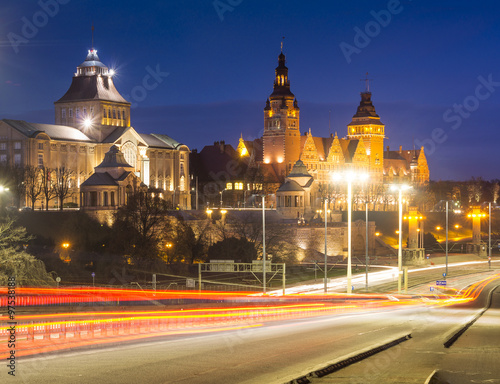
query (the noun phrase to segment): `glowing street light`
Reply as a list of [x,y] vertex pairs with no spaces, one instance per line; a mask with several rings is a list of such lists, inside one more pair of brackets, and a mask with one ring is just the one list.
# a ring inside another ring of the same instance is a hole
[[[333,181],[342,182],[342,181],[347,182],[348,192],[347,203],[348,201],[348,254],[347,277],[347,294],[352,294],[352,273],[351,269],[352,247],[352,233],[351,229],[352,223],[352,182],[365,182],[369,179],[369,175],[367,173],[363,173],[352,171],[342,173],[334,173],[331,177]],[[325,287],[326,285],[326,260],[325,262]]]
[[398,255],[398,293],[401,294],[401,285],[402,263],[402,224],[403,220],[402,209],[402,192],[407,190],[411,188],[411,186],[404,184],[399,184],[397,185],[391,185],[391,190],[398,191],[399,195],[399,224]]

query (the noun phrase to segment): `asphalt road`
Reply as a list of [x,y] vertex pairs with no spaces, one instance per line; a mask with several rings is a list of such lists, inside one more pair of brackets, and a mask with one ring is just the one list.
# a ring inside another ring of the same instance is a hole
[[[0,371],[1,383],[34,383],[38,384],[59,383],[121,383],[282,383],[334,362],[352,353],[379,345],[405,334],[412,333],[414,338],[364,361],[339,372],[340,376],[333,375],[324,382],[373,383],[423,383],[432,371],[449,361],[449,369],[454,370],[454,358],[446,359],[453,351],[466,348],[457,344],[446,352],[442,346],[443,338],[469,319],[485,302],[484,293],[478,301],[468,305],[432,308],[423,306],[394,309],[384,309],[370,312],[329,316],[269,324],[256,328],[195,336],[174,336],[110,348],[71,352],[21,359],[16,366],[16,377],[8,377],[6,368],[2,367]],[[483,316],[489,328],[497,326]],[[491,341],[492,349],[496,351],[495,342]],[[473,339],[480,342],[480,335]],[[468,352],[474,355],[475,349]]]
[[[410,340],[325,377],[311,380],[315,384],[352,383],[416,383],[423,384],[435,372],[434,376],[440,379],[439,383],[461,384],[470,383],[500,383],[500,287],[495,290],[492,295],[492,306],[448,349],[443,347],[443,343],[453,332],[448,332],[452,329],[458,329],[458,325],[467,323],[466,318],[478,313],[482,307],[486,305],[489,292],[500,283],[498,280],[487,286],[477,301],[452,308],[446,308],[440,321],[436,321],[434,314],[428,318],[428,326],[415,329]],[[461,311],[463,316],[458,315]]]

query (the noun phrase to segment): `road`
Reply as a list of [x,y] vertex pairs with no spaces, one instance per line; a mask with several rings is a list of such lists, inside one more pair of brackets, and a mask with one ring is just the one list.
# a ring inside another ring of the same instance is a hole
[[313,384],[354,383],[418,383],[423,384],[435,372],[434,377],[439,378],[439,383],[451,383],[455,384],[474,383],[500,383],[500,324],[499,320],[500,310],[500,287],[493,291],[492,296],[491,307],[448,349],[444,347],[443,343],[451,334],[450,329],[456,330],[460,324],[466,324],[465,318],[470,318],[487,304],[487,295],[499,284],[499,280],[487,286],[477,301],[456,306],[451,310],[457,313],[461,310],[465,320],[460,321],[460,316],[449,316],[445,313],[443,319],[436,319],[433,315],[428,318],[428,326],[414,329],[412,339],[388,350],[322,378],[310,380]]
[[[398,308],[394,307],[366,312],[269,323],[258,327],[194,336],[170,336],[138,343],[100,349],[71,352],[21,359],[17,364],[15,378],[9,378],[8,383],[35,383],[39,384],[58,383],[152,383],[284,383],[358,351],[371,348],[410,332],[414,338],[364,361],[375,359],[377,363],[367,367],[359,363],[342,370],[339,377],[330,376],[331,382],[388,383],[422,383],[433,370],[440,367],[438,362],[447,362],[444,358],[456,348],[466,348],[457,343],[448,353],[442,346],[443,338],[469,319],[486,301],[486,289],[478,300],[467,305],[448,307],[431,307],[423,305]],[[451,358],[450,370],[456,369]],[[351,375],[348,370],[359,368]],[[486,327],[496,327],[491,324]]]

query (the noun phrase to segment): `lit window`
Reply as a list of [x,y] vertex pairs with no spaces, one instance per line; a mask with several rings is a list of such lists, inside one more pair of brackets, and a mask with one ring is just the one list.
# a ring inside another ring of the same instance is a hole
[[126,142],[123,146],[121,150],[123,152],[125,159],[129,165],[130,164],[134,169],[136,167],[137,159],[137,149],[135,145],[131,142]]
[[21,142],[17,141],[15,142],[14,143],[14,149],[16,150],[20,150],[21,148]]
[[241,182],[237,183],[234,184],[236,190],[243,190],[243,183]]
[[180,181],[180,191],[183,191],[181,192],[185,191],[185,176],[181,176]]
[[232,183],[227,183],[226,186],[226,190],[232,190]]

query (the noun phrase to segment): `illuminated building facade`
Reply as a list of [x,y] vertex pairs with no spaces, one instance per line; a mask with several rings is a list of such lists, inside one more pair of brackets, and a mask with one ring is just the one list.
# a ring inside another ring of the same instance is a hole
[[361,101],[351,121],[347,126],[347,135],[343,138],[333,135],[329,137],[315,137],[310,130],[303,135],[300,134],[300,111],[295,95],[291,92],[285,56],[282,51],[278,58],[278,66],[275,70],[274,90],[267,100],[264,110],[264,131],[262,139],[262,154],[260,158],[252,152],[253,146],[241,140],[238,146],[240,154],[254,156],[257,161],[275,168],[283,183],[297,160],[301,160],[315,181],[324,184],[330,183],[332,173],[347,170],[363,171],[370,174],[370,184],[375,185],[382,185],[390,183],[410,183],[416,186],[428,184],[429,178],[429,170],[423,147],[419,149],[404,150],[400,147],[399,151],[384,150],[385,126],[376,112],[368,85],[366,91],[361,93]]
[[[7,163],[18,166],[33,166],[49,168],[53,170],[64,166],[72,171],[70,182],[71,192],[65,202],[80,206],[81,202],[80,186],[93,175],[97,166],[101,164],[106,154],[113,146],[122,153],[133,174],[137,176],[143,184],[157,189],[163,198],[182,209],[190,209],[191,205],[189,182],[189,148],[166,135],[160,134],[143,134],[136,131],[131,125],[130,103],[123,98],[117,90],[113,82],[113,71],[101,62],[95,49],[91,49],[83,63],[78,66],[70,87],[63,97],[55,102],[55,125],[30,123],[24,121],[4,119],[0,121],[0,162]],[[115,204],[104,207],[104,202],[112,202],[102,194],[86,203],[94,202],[104,209],[116,209],[123,200],[115,199]],[[36,206],[41,207],[44,202],[41,196]],[[51,208],[57,203],[55,199],[49,202]]]

